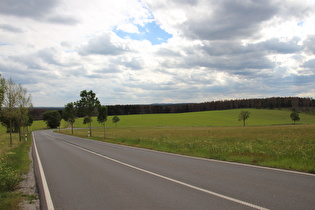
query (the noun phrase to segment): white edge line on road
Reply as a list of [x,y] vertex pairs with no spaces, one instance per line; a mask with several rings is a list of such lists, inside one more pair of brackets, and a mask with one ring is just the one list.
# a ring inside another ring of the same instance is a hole
[[268,209],[254,204],[253,204],[243,201],[227,196],[217,193],[198,187],[179,181],[162,175],[154,173],[155,172],[148,171],[126,163],[120,161],[106,156],[92,151],[81,147],[70,143],[64,142],[64,143],[77,148],[79,149],[95,155],[109,160],[128,167],[154,176],[173,182],[199,191],[207,193],[212,195],[218,197],[246,206],[251,207],[257,209],[263,210],[267,210]]
[[46,200],[47,208],[49,210],[54,210],[54,206],[51,197],[47,182],[44,171],[42,166],[41,161],[39,157],[37,148],[35,138],[34,133],[32,133],[34,146],[35,151],[38,164],[39,168],[39,170],[42,182],[44,192]]

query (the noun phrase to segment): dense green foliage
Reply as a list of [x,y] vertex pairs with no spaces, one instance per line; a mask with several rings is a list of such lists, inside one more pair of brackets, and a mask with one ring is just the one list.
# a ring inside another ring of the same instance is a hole
[[169,104],[163,104],[141,105],[114,105],[108,106],[109,110],[109,115],[117,115],[140,114],[150,114],[173,113],[198,112],[203,111],[223,110],[234,109],[253,109],[251,108],[260,109],[292,109],[304,112],[315,112],[315,99],[310,98],[288,97],[274,97],[270,98],[262,98],[240,99],[224,100],[199,103],[195,103]]
[[77,117],[77,110],[74,103],[72,102],[71,102],[67,104],[62,112],[62,118],[69,123],[71,127],[72,133],[73,135],[73,125]]
[[296,121],[300,121],[300,118],[298,113],[296,112],[292,112],[290,116],[290,117],[292,120],[292,122],[293,120],[295,125]]
[[62,119],[60,114],[59,111],[55,110],[53,111],[46,111],[43,115],[43,119],[46,123],[49,128],[56,128],[60,126],[60,123],[61,119]]
[[250,112],[246,111],[241,111],[238,118],[240,120],[238,121],[243,121],[243,126],[245,126],[245,121],[249,118],[250,114]]
[[84,120],[83,123],[85,124],[89,124],[90,132],[89,130],[91,137],[92,135],[92,126],[91,124],[93,120],[92,121],[92,117],[97,115],[98,109],[101,104],[96,96],[96,95],[92,90],[88,91],[87,90],[83,90],[80,94],[81,99],[79,101],[75,102],[76,107],[78,111],[79,116],[84,116]]
[[118,116],[114,116],[112,119],[112,121],[115,125],[117,128],[117,124],[120,120],[120,118]]

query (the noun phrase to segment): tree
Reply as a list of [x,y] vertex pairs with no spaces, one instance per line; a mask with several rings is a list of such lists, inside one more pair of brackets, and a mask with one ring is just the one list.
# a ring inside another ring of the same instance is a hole
[[27,133],[28,131],[28,127],[32,125],[34,120],[32,115],[29,111],[28,114],[28,119],[25,125],[27,129]]
[[248,111],[241,111],[238,117],[239,121],[243,121],[243,126],[245,126],[245,122],[249,117],[251,113]]
[[296,121],[300,121],[299,113],[295,111],[291,113],[290,116],[291,120],[294,121],[294,125]]
[[46,123],[49,128],[56,128],[60,126],[60,123],[61,119],[62,119],[60,114],[59,111],[55,110],[53,111],[47,111],[44,113],[43,114],[43,119]]
[[5,90],[6,82],[5,80],[1,75],[0,73],[0,109],[2,108],[3,100],[4,102]]
[[7,128],[9,129],[10,137],[10,146],[12,146],[12,135],[14,123],[14,119],[16,120],[18,115],[17,110],[20,101],[19,100],[19,89],[20,87],[14,83],[14,82],[11,78],[7,81],[0,81],[4,83],[3,103],[3,108],[1,112],[1,118],[7,120]]
[[73,125],[76,119],[77,115],[77,110],[74,103],[73,102],[69,102],[71,103],[66,104],[64,109],[62,113],[63,117],[63,119],[69,123],[71,127],[72,135],[73,133]]
[[98,112],[98,116],[97,119],[100,124],[103,124],[104,128],[104,140],[106,137],[106,128],[105,124],[107,120],[108,112],[108,110],[106,106],[99,106]]
[[29,109],[33,106],[31,100],[31,95],[29,94],[27,94],[27,89],[22,87],[21,85],[18,85],[18,89],[19,95],[18,94],[19,105],[17,109],[17,121],[19,137],[20,141],[22,140],[22,133],[21,128],[27,126],[29,119]]
[[87,90],[83,90],[80,94],[81,99],[75,103],[77,110],[78,108],[78,113],[82,113],[85,116],[84,121],[85,123],[89,123],[90,132],[89,132],[91,137],[92,135],[92,130],[91,126],[92,120],[92,116],[96,116],[97,114],[98,108],[100,105],[100,103],[95,93],[91,90],[88,92]]
[[117,127],[117,123],[121,120],[120,119],[118,116],[114,116],[112,119],[112,122],[115,123],[116,128]]
[[27,94],[27,90],[19,84],[15,84],[11,78],[7,81],[0,76],[0,103],[1,109],[3,105],[3,109],[1,110],[0,121],[1,119],[1,124],[5,126],[10,134],[10,146],[12,146],[12,132],[18,132],[20,141],[22,140],[22,135],[21,128],[27,126],[29,119],[29,110],[32,106],[31,97],[32,96]]

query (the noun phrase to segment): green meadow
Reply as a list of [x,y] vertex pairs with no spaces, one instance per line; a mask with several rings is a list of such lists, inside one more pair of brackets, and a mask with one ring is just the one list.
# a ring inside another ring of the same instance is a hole
[[[235,109],[233,110],[207,111],[203,112],[178,113],[174,114],[156,114],[134,115],[125,115],[119,116],[120,120],[117,124],[118,127],[129,127],[170,126],[191,126],[195,127],[206,126],[222,126],[226,127],[235,126],[242,126],[242,122],[238,121],[238,115],[242,109]],[[246,122],[246,126],[255,126],[278,125],[292,125],[293,123],[290,117],[291,111],[285,110],[277,110],[255,109],[245,109],[251,113],[250,118]],[[300,113],[301,121],[297,122],[297,124],[315,124],[315,115]],[[73,127],[80,128],[88,127],[82,123],[83,119],[77,119]],[[116,127],[111,121],[113,116],[109,116],[106,126],[111,127]],[[92,127],[97,127],[102,126],[97,121],[95,117],[93,120]],[[61,127],[67,127],[66,123],[62,121]],[[41,125],[45,128],[45,123]],[[41,127],[36,125],[34,126]]]
[[[112,116],[109,116],[106,125],[106,139],[103,138],[104,134],[100,124],[99,125],[94,117],[93,126],[93,135],[90,139],[98,140],[163,151],[200,157],[245,163],[280,168],[315,173],[315,116],[307,114],[300,113],[301,120],[294,125],[290,118],[291,111],[281,110],[245,109],[251,112],[251,116],[246,122],[246,126],[242,127],[242,122],[238,121],[238,115],[241,110],[231,110],[198,112],[175,114],[128,115],[119,116],[120,120],[117,124],[117,127],[111,122]],[[74,130],[75,135],[83,137],[87,137],[87,129]],[[74,126],[78,128],[86,128],[87,125],[82,124],[82,119],[78,119]],[[67,129],[60,131],[70,135],[70,130]],[[62,121],[62,127],[66,128],[67,124]]]

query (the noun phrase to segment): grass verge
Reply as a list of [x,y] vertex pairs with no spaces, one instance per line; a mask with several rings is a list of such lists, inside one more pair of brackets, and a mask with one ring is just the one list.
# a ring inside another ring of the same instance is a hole
[[18,135],[16,134],[13,135],[13,146],[9,147],[9,140],[8,134],[0,134],[0,209],[4,209],[8,210],[12,209],[19,209],[19,204],[25,195],[16,191],[15,191],[18,185],[22,179],[22,175],[27,173],[29,170],[30,161],[28,155],[29,149],[30,151],[31,141],[26,141],[28,142],[18,140]]
[[[162,151],[200,157],[229,161],[272,167],[306,172],[315,173],[315,125],[290,125],[286,126],[261,126],[239,127],[118,127],[116,128],[112,127],[107,129],[107,139],[103,140],[103,129],[94,129],[91,139],[145,148]],[[87,137],[87,130],[83,129],[75,130],[75,135],[82,137]],[[63,133],[70,134],[70,130],[64,130]]]

